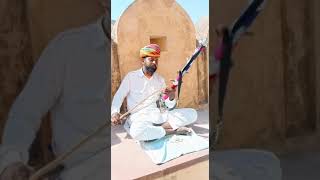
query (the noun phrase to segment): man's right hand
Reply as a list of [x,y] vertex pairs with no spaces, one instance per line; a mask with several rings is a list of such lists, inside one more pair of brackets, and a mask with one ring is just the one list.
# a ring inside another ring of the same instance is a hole
[[121,125],[122,124],[122,120],[120,118],[120,114],[118,113],[114,113],[111,118],[111,121],[113,125]]
[[29,178],[32,174],[34,172],[32,168],[26,165],[21,162],[15,162],[17,163],[13,163],[6,167],[0,175],[0,180],[28,180]]

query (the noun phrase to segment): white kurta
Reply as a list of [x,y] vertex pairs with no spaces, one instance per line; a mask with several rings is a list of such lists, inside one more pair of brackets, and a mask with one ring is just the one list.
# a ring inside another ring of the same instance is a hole
[[149,80],[143,73],[142,69],[138,69],[138,70],[130,72],[126,75],[121,84],[113,99],[111,113],[112,114],[120,111],[121,106],[125,97],[127,97],[128,110],[130,110],[145,99],[148,99],[133,111],[126,123],[130,126],[130,135],[135,139],[140,141],[144,141],[149,140],[158,139],[166,135],[164,128],[158,125],[167,122],[171,125],[174,130],[180,127],[188,125],[196,121],[197,117],[197,112],[193,109],[189,108],[177,109],[170,111],[162,112],[157,108],[156,101],[159,96],[155,95],[149,98],[149,96],[155,92],[166,87],[165,81],[158,73],[154,73],[154,74]]

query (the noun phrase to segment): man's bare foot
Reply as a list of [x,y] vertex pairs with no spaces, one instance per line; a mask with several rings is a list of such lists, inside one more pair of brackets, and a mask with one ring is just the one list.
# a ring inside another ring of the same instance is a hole
[[191,128],[185,127],[181,127],[177,129],[176,128],[176,133],[174,134],[183,135],[191,135],[192,131]]

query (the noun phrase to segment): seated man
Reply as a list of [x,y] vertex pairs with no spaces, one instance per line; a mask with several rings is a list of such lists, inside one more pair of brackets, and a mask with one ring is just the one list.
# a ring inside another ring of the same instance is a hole
[[175,90],[166,87],[165,81],[163,77],[156,73],[158,62],[160,55],[160,47],[155,44],[151,44],[140,49],[140,53],[142,68],[128,73],[123,80],[112,101],[111,118],[113,124],[122,124],[122,120],[120,118],[120,108],[125,97],[127,97],[127,103],[129,111],[137,105],[140,107],[133,111],[126,122],[130,128],[129,133],[135,140],[146,141],[158,139],[170,134],[181,134],[186,135],[191,133],[191,129],[186,127],[185,126],[195,122],[197,118],[197,113],[194,109],[188,108],[180,109],[176,109],[169,111],[167,110],[163,112],[157,107],[156,100],[160,97],[156,95],[152,96],[155,92],[163,89],[165,93],[169,95],[169,98],[164,102],[168,104],[176,104],[175,95]]

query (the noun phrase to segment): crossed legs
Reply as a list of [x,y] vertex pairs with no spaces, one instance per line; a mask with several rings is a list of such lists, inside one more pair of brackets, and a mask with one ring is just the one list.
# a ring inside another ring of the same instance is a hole
[[194,123],[197,119],[197,113],[194,109],[188,108],[184,108],[182,109],[177,109],[170,111],[165,114],[159,114],[161,117],[163,122],[159,121],[159,117],[155,118],[154,114],[140,113],[132,117],[132,122],[130,128],[130,135],[135,139],[141,141],[146,141],[151,140],[158,139],[170,134],[188,134],[192,130],[184,126]]

